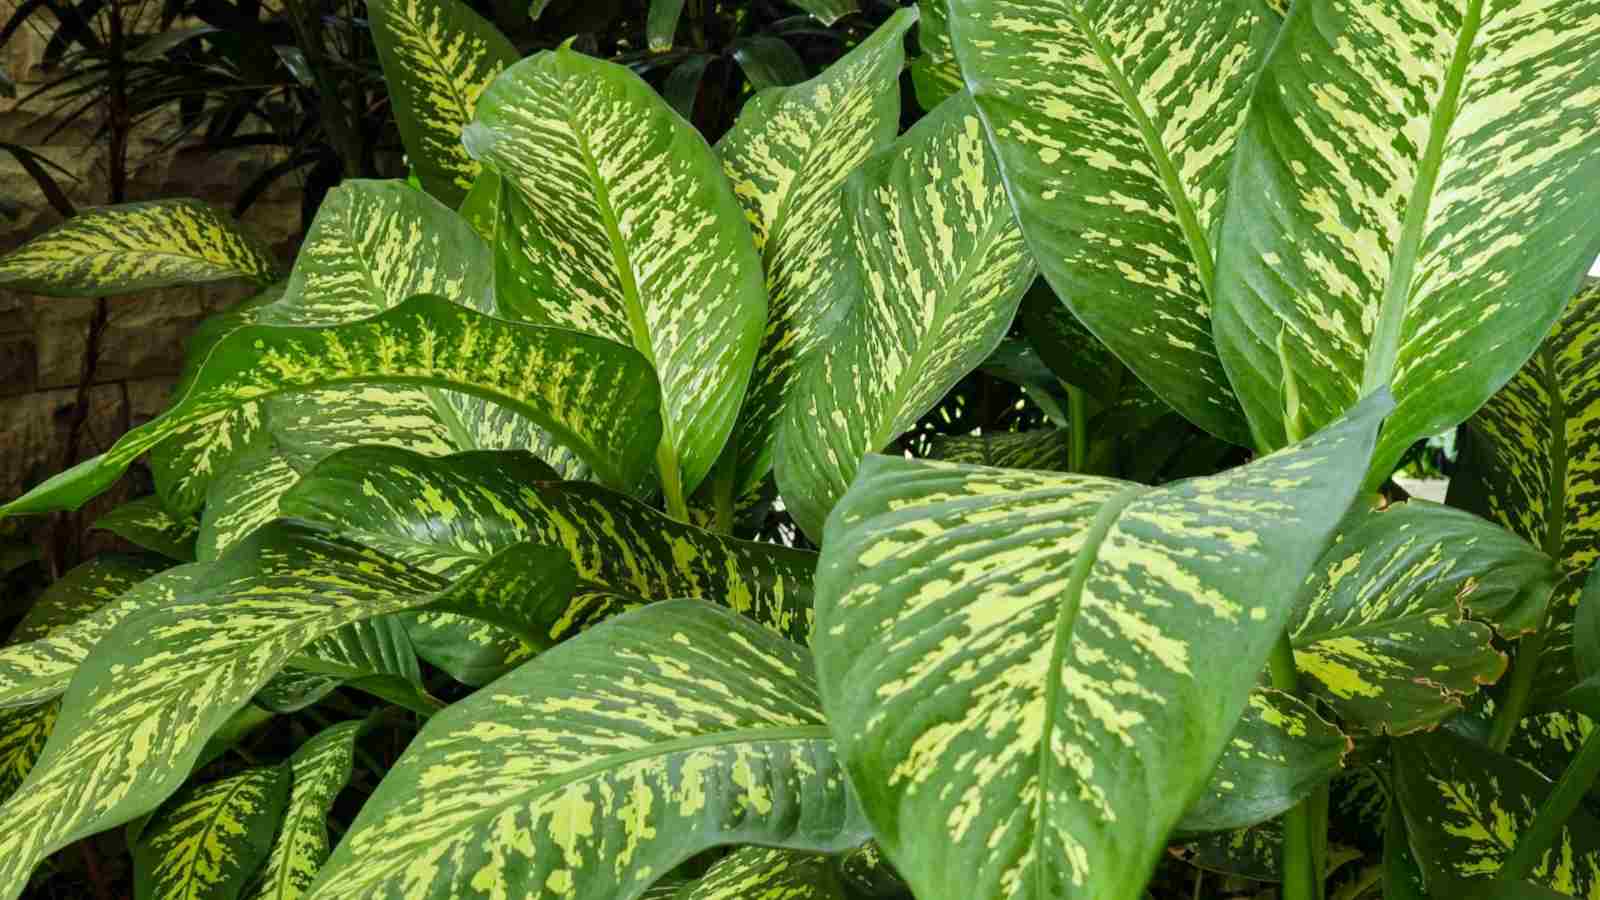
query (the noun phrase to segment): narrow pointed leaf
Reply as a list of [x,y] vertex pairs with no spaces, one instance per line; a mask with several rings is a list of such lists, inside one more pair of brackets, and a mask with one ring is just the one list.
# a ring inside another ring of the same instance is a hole
[[1252,80],[1277,27],[1276,18],[1255,0],[1140,0],[1136,2],[1024,2],[1020,0],[953,0],[950,28],[956,52],[994,143],[1017,216],[1049,284],[1082,322],[1168,404],[1214,435],[1245,445],[1250,435],[1212,339],[1210,284],[1215,256],[1214,229],[1222,213],[1236,137],[1241,126]]
[[0,708],[0,804],[9,798],[31,770],[53,729],[59,709],[58,701],[50,700],[31,707],[11,708]]
[[461,144],[461,132],[472,119],[480,95],[500,72],[520,58],[512,43],[461,0],[373,0],[368,7],[368,18],[409,163],[429,193],[452,206],[461,201],[482,169]]
[[1450,485],[1449,501],[1488,518],[1540,548],[1559,562],[1561,578],[1551,599],[1539,692],[1552,694],[1572,685],[1578,674],[1572,670],[1573,626],[1579,596],[1600,548],[1600,432],[1596,424],[1600,406],[1600,290],[1590,289],[1573,299],[1549,336],[1521,369],[1467,423],[1462,433],[1460,466]]
[[1302,682],[1349,724],[1399,734],[1433,726],[1462,708],[1464,698],[1503,674],[1507,660],[1494,644],[1494,626],[1513,637],[1534,629],[1541,620],[1557,574],[1551,560],[1528,543],[1473,515],[1414,499],[1379,510],[1357,510],[1341,525],[1336,541],[1310,574],[1289,629]]
[[135,585],[122,595],[81,619],[55,629],[48,636],[0,648],[0,709],[29,706],[57,697],[66,691],[69,682],[77,668],[101,639],[119,624],[137,612],[169,603],[193,582],[203,566],[185,565],[163,571]]
[[633,611],[561,645],[432,718],[367,802],[310,892],[313,899],[541,896],[575,898],[632,897],[693,853],[720,844],[747,842],[828,852],[855,845],[866,837],[865,824],[854,809],[817,701],[808,653],[756,625],[701,601],[683,600]]
[[957,381],[991,354],[1009,326],[1023,291],[1034,277],[1033,264],[1004,197],[1004,190],[970,99],[961,94],[925,117],[889,149],[869,160],[846,184],[845,208],[861,289],[824,348],[809,361],[785,409],[777,453],[777,480],[787,508],[806,533],[819,538],[824,518],[850,483],[863,456],[881,450],[930,410]]
[[692,595],[724,605],[796,641],[808,640],[812,623],[810,582],[817,556],[767,543],[741,541],[679,523],[642,503],[591,484],[549,481],[537,463],[524,455],[482,452],[432,458],[392,448],[365,447],[344,451],[325,460],[282,500],[284,514],[327,526],[362,543],[434,571],[450,572],[518,543],[531,542],[557,548],[567,555],[581,582],[568,613],[535,644],[541,649],[610,614],[640,603]]
[[1592,127],[1593,86],[1600,78],[1600,33],[1570,25],[1600,13],[1597,0],[1555,4],[1447,3],[1436,0],[1310,0],[1293,6],[1261,74],[1240,143],[1222,234],[1215,285],[1217,343],[1261,448],[1285,443],[1284,385],[1294,383],[1306,429],[1332,421],[1364,395],[1387,384],[1398,404],[1380,439],[1370,478],[1381,482],[1411,443],[1461,423],[1511,377],[1536,348],[1600,250],[1600,218],[1590,192],[1600,175],[1600,132]]
[[199,523],[193,518],[175,516],[166,510],[157,496],[147,496],[122,504],[95,521],[93,529],[110,532],[140,547],[181,562],[190,562],[194,560]]
[[253,325],[240,328],[220,340],[186,394],[159,418],[124,435],[109,451],[57,475],[0,509],[0,516],[75,508],[113,483],[136,457],[168,436],[227,413],[242,404],[283,392],[376,381],[454,388],[507,405],[555,433],[581,453],[610,483],[635,484],[648,466],[656,432],[657,387],[647,364],[636,352],[611,342],[561,329],[530,326],[487,317],[436,297],[417,296],[373,318],[342,325],[311,327]]
[[[200,572],[175,600],[126,618],[101,639],[73,679],[52,737],[26,781],[0,809],[0,820],[29,822],[29,828],[0,830],[0,899],[13,900],[23,888],[33,867],[49,853],[79,838],[125,822],[154,808],[180,787],[209,738],[302,648],[346,625],[379,615],[440,604],[455,610],[502,602],[492,591],[505,581],[499,558],[452,583],[372,551],[293,524],[279,523],[261,530],[219,562],[190,567]],[[558,555],[550,554],[541,569],[553,583],[571,585],[571,576]]]
[[225,212],[193,200],[165,200],[109,206],[85,211],[0,258],[0,286],[53,296],[90,297],[242,277],[265,285],[274,279],[277,267],[268,248],[242,230]]
[[763,847],[745,847],[736,850],[717,862],[697,881],[683,888],[675,895],[677,900],[845,900],[845,895],[825,856],[784,849]]
[[852,290],[849,268],[837,264],[850,245],[839,188],[858,165],[893,141],[900,119],[898,77],[904,61],[904,36],[917,17],[915,10],[899,10],[856,48],[813,79],[795,86],[762,91],[745,105],[737,122],[715,148],[748,219],[764,264],[769,302],[767,322],[753,378],[727,452],[737,453],[737,494],[746,493],[769,472],[779,420],[805,357],[813,353],[830,331]]
[[1314,708],[1294,696],[1259,687],[1251,693],[1247,705],[1200,797],[1187,809],[1177,827],[1182,832],[1225,831],[1252,826],[1285,813],[1317,788],[1327,783],[1339,769],[1352,743],[1339,729],[1318,715]]
[[24,617],[10,633],[9,642],[14,644],[39,640],[113,603],[136,585],[170,566],[170,561],[151,554],[106,553],[75,567],[49,586],[34,602]]
[[[1403,808],[1411,846],[1422,869],[1429,896],[1448,896],[1478,881],[1494,876],[1552,787],[1550,780],[1516,760],[1496,754],[1480,745],[1442,730],[1396,743],[1395,792]],[[1571,817],[1528,880],[1567,895],[1588,896],[1600,881],[1600,820],[1580,809]]]
[[172,797],[145,826],[132,848],[135,897],[142,900],[236,900],[269,852],[287,802],[291,781],[289,767],[277,765],[253,768],[213,782],[191,786]]
[[303,744],[287,762],[292,774],[292,787],[281,825],[267,857],[251,888],[245,895],[250,900],[297,900],[305,896],[330,851],[327,823],[335,800],[352,776],[355,744],[363,728],[363,722],[339,723],[324,730]]
[[1138,898],[1169,833],[1207,783],[1290,610],[1290,599],[1357,490],[1384,407],[1381,396],[1347,420],[1281,453],[1215,476],[1152,488],[1093,476],[1048,474],[873,457],[831,518],[818,575],[818,672],[828,719],[881,845],[920,898]]
[[499,302],[533,321],[571,328],[633,346],[652,363],[661,382],[664,437],[660,452],[663,479],[681,479],[684,496],[700,483],[727,442],[750,376],[767,310],[760,263],[739,203],[706,141],[642,80],[624,67],[564,49],[539,54],[508,69],[485,93],[465,138],[469,152],[504,178],[497,266]]

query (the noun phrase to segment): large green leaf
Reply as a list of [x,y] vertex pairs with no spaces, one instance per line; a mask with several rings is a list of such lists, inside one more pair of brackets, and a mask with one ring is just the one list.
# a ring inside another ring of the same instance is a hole
[[1212,338],[1214,234],[1223,209],[1234,145],[1247,105],[1251,80],[1277,28],[1277,19],[1256,0],[953,0],[950,37],[993,141],[1019,221],[1050,285],[1081,321],[1165,401],[1202,428],[1236,443],[1247,443],[1249,433]]
[[691,854],[718,844],[747,842],[828,852],[855,846],[868,836],[832,750],[806,651],[735,615],[697,600],[661,603],[620,616],[546,653],[432,718],[370,798],[331,857],[311,894],[314,899],[539,896],[630,899]]
[[563,49],[539,54],[510,68],[488,88],[464,137],[469,152],[503,177],[502,224],[497,242],[498,300],[533,321],[576,329],[635,347],[653,364],[661,383],[664,430],[658,458],[668,497],[688,495],[708,473],[732,430],[759,345],[767,308],[760,261],[739,203],[705,139],[666,104],[649,85],[624,67]]
[[958,380],[985,359],[1004,335],[1034,271],[970,100],[963,93],[924,118],[889,149],[871,159],[846,182],[844,203],[853,250],[833,264],[855,266],[856,295],[826,345],[807,362],[784,411],[777,451],[777,479],[786,506],[799,525],[814,539],[821,535],[823,520],[850,483],[863,456],[882,449],[931,409]]
[[10,633],[9,643],[29,642],[47,637],[61,628],[86,617],[120,598],[134,586],[171,565],[169,560],[150,554],[105,553],[75,567],[49,586],[34,602],[24,617]]
[[164,507],[157,496],[147,496],[120,505],[94,522],[93,529],[109,532],[144,549],[159,553],[177,561],[190,562],[194,560],[199,523],[192,518],[175,516]]
[[1353,743],[1339,729],[1322,718],[1310,704],[1278,691],[1259,687],[1252,693],[1201,796],[1186,809],[1177,827],[1182,832],[1224,831],[1252,826],[1286,812],[1316,788],[1325,784],[1340,768]]
[[231,459],[227,467],[209,486],[197,536],[196,553],[200,561],[214,560],[263,525],[279,516],[278,499],[299,480],[300,474],[287,455],[280,451],[269,434],[262,433],[249,449]]
[[1600,552],[1600,361],[1600,290],[1592,289],[1573,299],[1561,319],[1527,364],[1471,418],[1461,432],[1460,463],[1449,488],[1449,501],[1485,516],[1542,549],[1560,562],[1561,580],[1552,598],[1539,688],[1542,693],[1559,691],[1572,684],[1573,621],[1584,581]]
[[[512,548],[452,583],[369,550],[288,522],[262,529],[217,563],[183,567],[197,573],[175,600],[128,617],[103,636],[74,676],[49,742],[27,779],[0,809],[0,820],[28,825],[0,832],[0,898],[16,899],[39,859],[72,841],[130,820],[154,808],[181,786],[210,736],[303,647],[349,624],[380,615],[433,605],[488,614],[518,609],[535,618],[539,611],[518,605],[522,595],[570,590],[572,576],[561,554],[525,546]],[[543,625],[531,618],[523,624],[531,631]]]
[[1210,778],[1268,655],[1291,613],[1291,599],[1358,489],[1385,405],[1380,395],[1349,418],[1292,448],[1219,475],[1154,488],[1092,476],[1036,473],[873,456],[830,519],[817,579],[819,680],[830,724],[879,841],[920,898],[1133,898],[1139,896],[1169,833]]
[[292,788],[283,817],[269,854],[245,896],[251,900],[297,900],[305,895],[329,853],[328,819],[335,799],[352,775],[355,744],[365,725],[357,721],[331,726],[301,745],[287,763],[292,775]]
[[413,708],[418,704],[428,707],[439,705],[435,700],[431,703],[424,688],[417,656],[403,621],[397,616],[380,616],[347,625],[305,647],[295,656],[290,665],[252,698],[256,704],[277,712],[291,712],[311,705],[338,687],[350,683],[388,697],[397,692],[411,700]]
[[186,393],[164,415],[126,434],[107,452],[56,475],[17,500],[0,507],[0,516],[75,508],[114,482],[135,458],[170,435],[226,415],[243,404],[284,392],[375,381],[453,388],[507,405],[560,436],[612,484],[635,484],[648,465],[658,429],[656,382],[645,360],[628,347],[565,329],[524,325],[489,317],[436,297],[417,296],[375,317],[341,325],[314,327],[252,325],[235,330],[218,342]]
[[[1399,741],[1395,746],[1396,762],[1395,792],[1403,808],[1411,847],[1421,867],[1430,896],[1450,896],[1470,883],[1495,875],[1553,786],[1550,780],[1517,760],[1496,754],[1476,743],[1443,731]],[[1600,883],[1600,820],[1581,809],[1573,815],[1531,873],[1531,882],[1567,895],[1589,896]]]
[[900,10],[852,51],[815,78],[799,85],[763,91],[745,105],[732,129],[716,144],[723,168],[743,206],[764,264],[769,301],[767,323],[750,388],[727,452],[736,454],[737,494],[745,493],[769,472],[779,420],[803,361],[821,345],[853,289],[849,269],[838,264],[851,248],[839,189],[853,169],[894,140],[900,119],[898,77],[904,62],[904,35],[917,18],[916,10]]
[[135,892],[137,900],[236,900],[269,852],[288,799],[291,779],[287,765],[254,767],[216,781],[188,786],[168,800],[143,828],[132,848]]
[[700,879],[681,888],[675,895],[676,900],[845,900],[846,895],[825,856],[769,847],[745,847],[736,850],[715,863]]
[[452,573],[476,565],[513,544],[531,542],[557,548],[568,556],[581,581],[567,611],[535,644],[541,650],[615,611],[650,601],[693,595],[722,604],[798,642],[808,641],[812,625],[811,580],[816,554],[766,543],[742,541],[679,523],[640,502],[584,482],[551,482],[538,462],[522,454],[482,452],[432,458],[394,448],[361,447],[328,457],[281,501],[285,514],[324,525],[365,544],[435,572]]
[[1381,509],[1357,509],[1342,523],[1335,541],[1310,574],[1289,628],[1302,681],[1348,723],[1398,734],[1430,727],[1461,710],[1464,698],[1502,675],[1507,661],[1494,645],[1494,626],[1514,637],[1535,629],[1541,620],[1557,576],[1552,560],[1527,542],[1475,516],[1419,499]]
[[275,279],[276,265],[269,250],[237,225],[225,212],[191,199],[119,204],[85,211],[0,258],[0,284],[13,289],[58,296],[89,297],[241,277],[265,284]]
[[[1534,351],[1600,250],[1600,219],[1590,191],[1600,177],[1600,131],[1592,127],[1593,86],[1600,78],[1600,31],[1571,25],[1600,13],[1600,2],[1463,3],[1440,0],[1308,0],[1294,4],[1260,76],[1238,149],[1215,278],[1217,345],[1261,448],[1281,446],[1297,427],[1318,428],[1376,389],[1388,385],[1398,403],[1380,438],[1369,478],[1381,482],[1413,442],[1452,427],[1472,414]],[[1301,425],[1286,426],[1285,399],[1295,389]]]
[[1070,434],[1067,429],[1047,428],[1012,433],[1002,432],[971,436],[936,436],[930,440],[927,457],[946,461],[998,467],[1063,471],[1070,470]]
[[31,770],[53,729],[60,706],[56,701],[47,701],[30,707],[0,709],[0,804],[9,798]]
[[481,166],[467,154],[461,142],[462,129],[471,121],[479,96],[502,70],[520,59],[513,44],[461,0],[373,0],[368,5],[368,19],[409,163],[429,193],[452,206],[460,202],[475,182]]
[[137,612],[169,603],[197,577],[204,567],[192,564],[165,570],[141,582],[81,619],[54,629],[47,635],[27,642],[0,648],[0,708],[31,706],[59,696],[64,693],[73,674],[95,645],[116,626]]

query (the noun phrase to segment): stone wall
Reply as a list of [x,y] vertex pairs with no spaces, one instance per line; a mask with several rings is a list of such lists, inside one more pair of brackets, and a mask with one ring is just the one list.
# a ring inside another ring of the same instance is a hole
[[[60,468],[84,366],[85,347],[95,300],[34,296],[0,289],[0,500],[11,499]],[[163,409],[182,363],[184,341],[198,322],[248,295],[248,286],[224,284],[110,297],[109,320],[94,373],[80,459],[102,451],[126,429],[148,420]],[[229,207],[247,182],[275,160],[258,150],[211,154],[195,149],[163,150],[157,125],[133,142],[129,201],[189,196]],[[90,116],[70,124],[45,143],[44,136],[62,122],[40,114],[41,103],[18,109],[14,101],[0,97],[0,140],[25,145],[68,170],[74,178],[62,183],[78,208],[107,203],[106,149],[93,137],[98,122]],[[61,220],[10,153],[0,152],[0,196],[22,207],[16,220],[0,219],[0,253],[6,252]],[[248,210],[242,221],[276,249],[284,261],[291,259],[300,227],[300,193],[288,177]],[[44,39],[25,28],[0,53],[0,64],[22,92],[41,76],[37,63]],[[0,22],[11,18],[15,0],[0,0]]]

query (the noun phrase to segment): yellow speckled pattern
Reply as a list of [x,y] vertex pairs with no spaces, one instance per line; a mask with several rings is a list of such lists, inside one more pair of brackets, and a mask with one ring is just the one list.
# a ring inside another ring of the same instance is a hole
[[268,856],[253,880],[253,887],[243,895],[247,900],[297,900],[305,896],[330,851],[327,823],[335,798],[351,778],[355,743],[362,730],[361,722],[346,722],[325,729],[299,747],[288,762],[292,777],[292,787],[281,825]]
[[957,56],[992,136],[1019,221],[1051,287],[1087,327],[1167,402],[1198,426],[1236,443],[1248,443],[1249,431],[1212,340],[1212,281],[1215,225],[1221,217],[1236,136],[1244,122],[1251,82],[1277,28],[1277,17],[1253,0],[953,0],[950,32]]
[[858,845],[866,836],[865,824],[853,808],[818,705],[808,652],[733,614],[700,601],[678,600],[634,610],[563,644],[432,718],[363,808],[310,894],[313,900],[444,897],[471,898],[633,896],[691,854],[719,844],[757,843],[832,852]]
[[1222,474],[1153,488],[1092,476],[985,468],[872,456],[829,520],[817,581],[819,682],[830,722],[885,852],[922,900],[1053,898],[1123,900],[1137,897],[1173,826],[1207,783],[1290,610],[1293,594],[1355,495],[1385,406],[1380,396],[1352,417],[1287,450]]
[[31,770],[53,729],[59,709],[59,701],[50,700],[31,707],[0,709],[0,804],[9,798]]
[[845,896],[825,856],[775,848],[745,847],[737,850],[715,863],[705,875],[678,895],[681,900],[844,900]]
[[1370,475],[1373,484],[1387,476],[1410,443],[1456,425],[1478,408],[1532,354],[1600,250],[1600,210],[1591,191],[1600,178],[1600,131],[1593,123],[1600,96],[1600,0],[1307,0],[1294,3],[1260,78],[1236,155],[1233,202],[1224,218],[1215,286],[1217,342],[1260,447],[1284,444],[1284,366],[1291,370],[1307,427],[1319,427],[1380,386],[1389,385],[1397,405],[1384,430]]
[[0,284],[13,289],[57,296],[86,297],[135,292],[155,288],[237,278],[268,284],[276,277],[276,264],[266,246],[240,228],[226,212],[193,200],[164,200],[103,207],[85,211],[0,258]]
[[134,878],[144,896],[166,900],[204,900],[237,895],[268,854],[288,797],[291,782],[289,769],[282,765],[255,767],[225,778],[185,788],[154,814],[133,845]]
[[846,184],[845,203],[853,249],[843,264],[854,266],[857,292],[825,347],[808,361],[784,411],[777,451],[777,480],[787,508],[808,535],[818,538],[827,513],[850,483],[863,456],[882,449],[941,399],[947,390],[989,355],[1006,331],[1036,270],[1013,217],[972,100],[962,93],[924,118],[891,147],[866,163]]

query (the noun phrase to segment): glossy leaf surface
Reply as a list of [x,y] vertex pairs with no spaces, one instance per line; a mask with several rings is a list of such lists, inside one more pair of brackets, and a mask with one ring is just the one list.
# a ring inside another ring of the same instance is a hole
[[146,824],[132,847],[135,894],[141,900],[234,900],[240,896],[252,874],[267,856],[287,802],[291,780],[287,766],[259,766],[212,782],[189,786],[172,797]]
[[192,518],[175,516],[165,509],[157,496],[147,496],[122,504],[95,521],[92,528],[109,532],[140,547],[182,562],[193,562],[195,557],[195,546],[199,523]]
[[681,889],[675,896],[677,900],[845,900],[845,895],[825,856],[767,847],[745,847],[736,850],[717,862],[696,882]]
[[364,807],[317,882],[312,898],[492,897],[537,894],[553,898],[632,897],[694,852],[719,844],[749,842],[822,851],[843,850],[865,839],[866,826],[854,809],[817,700],[808,653],[756,625],[701,601],[665,602],[618,617],[548,652],[430,720]]
[[877,837],[919,898],[1137,898],[1173,826],[1205,786],[1291,609],[1290,599],[1358,488],[1384,407],[1376,401],[1349,419],[1285,451],[1218,475],[1153,488],[1093,476],[1049,474],[873,457],[831,518],[818,575],[818,672],[828,718]]
[[363,722],[345,722],[325,729],[300,746],[287,762],[293,782],[281,823],[266,859],[245,896],[250,900],[297,900],[305,895],[330,851],[327,823],[335,799],[352,776],[355,743],[363,728]]

